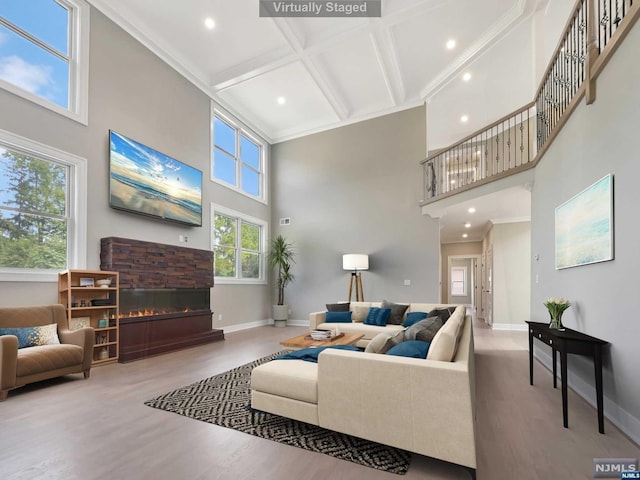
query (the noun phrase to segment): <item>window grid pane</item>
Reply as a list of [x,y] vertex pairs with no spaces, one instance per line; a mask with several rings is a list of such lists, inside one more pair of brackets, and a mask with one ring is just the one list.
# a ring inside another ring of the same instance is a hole
[[255,253],[248,252],[242,251],[242,278],[251,278],[255,279],[259,278],[259,273],[260,258],[259,254]]
[[241,247],[243,251],[251,251],[256,253],[260,251],[260,227],[256,225],[243,221],[241,221]]
[[214,250],[214,276],[219,277],[225,277],[234,278],[236,275],[236,252],[235,248],[223,247],[216,247]]
[[236,186],[236,159],[216,148],[214,151],[214,177],[227,183]]
[[[15,25],[63,55],[68,56],[69,20],[69,11],[63,6],[53,0],[2,0],[0,4],[0,16],[5,18],[9,22]],[[35,16],[33,12],[39,12]]]
[[214,237],[214,242],[216,246],[226,246],[236,248],[237,227],[237,223],[236,219],[225,215],[215,214]]
[[234,157],[236,156],[237,133],[235,129],[222,120],[217,117],[214,120],[214,145],[218,148],[226,152],[230,155]]
[[259,172],[260,170],[260,147],[252,141],[245,136],[243,134],[241,137],[241,147],[240,149],[242,162],[253,168],[255,170]]
[[5,81],[26,91],[58,105],[66,109],[69,107],[69,62],[58,57],[0,24],[0,36],[2,40],[0,44],[0,78]]

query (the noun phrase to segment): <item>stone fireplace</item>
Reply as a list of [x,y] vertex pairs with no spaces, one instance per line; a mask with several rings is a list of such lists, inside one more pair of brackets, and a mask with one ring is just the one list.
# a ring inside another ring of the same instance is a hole
[[210,306],[210,290],[213,286],[213,254],[209,251],[114,237],[101,238],[101,269],[120,272],[120,361],[125,362],[158,354],[224,339],[223,331],[212,329],[212,312]]

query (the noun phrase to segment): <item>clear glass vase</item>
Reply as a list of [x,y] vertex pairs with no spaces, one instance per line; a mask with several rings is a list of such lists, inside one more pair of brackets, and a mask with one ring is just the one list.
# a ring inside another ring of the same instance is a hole
[[562,312],[559,312],[555,314],[556,315],[550,313],[551,320],[548,328],[560,330],[564,329],[561,319],[562,317]]

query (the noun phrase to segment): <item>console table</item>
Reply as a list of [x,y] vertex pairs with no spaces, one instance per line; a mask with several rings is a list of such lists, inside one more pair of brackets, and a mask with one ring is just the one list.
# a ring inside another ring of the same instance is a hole
[[562,330],[550,329],[548,323],[527,321],[529,334],[529,363],[530,385],[533,385],[533,339],[535,338],[552,348],[553,366],[553,387],[557,388],[556,352],[560,352],[561,368],[561,379],[563,418],[564,427],[568,429],[567,377],[567,354],[575,354],[592,357],[594,362],[596,395],[597,399],[597,411],[599,432],[604,434],[603,399],[602,361],[602,347],[609,343],[605,341],[568,328]]

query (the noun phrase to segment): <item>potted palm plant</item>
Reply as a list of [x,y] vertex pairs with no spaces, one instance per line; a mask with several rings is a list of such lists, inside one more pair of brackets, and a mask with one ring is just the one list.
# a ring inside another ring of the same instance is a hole
[[274,325],[277,327],[285,327],[288,319],[288,306],[284,302],[284,288],[295,278],[291,271],[291,266],[294,262],[294,254],[292,246],[282,235],[279,235],[272,240],[270,249],[268,255],[268,262],[270,267],[277,271],[277,279],[278,297],[277,304],[273,306],[273,313]]

